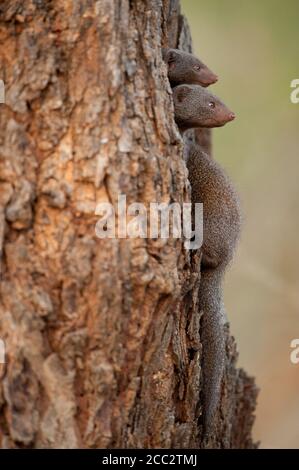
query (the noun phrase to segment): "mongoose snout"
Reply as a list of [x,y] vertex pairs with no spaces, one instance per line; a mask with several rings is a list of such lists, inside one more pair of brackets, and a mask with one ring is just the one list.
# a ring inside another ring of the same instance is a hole
[[206,87],[217,82],[218,78],[207,66],[196,57],[189,53],[176,49],[165,48],[162,51],[163,58],[168,67],[168,78],[172,85],[178,85],[183,83],[192,84],[198,84],[204,87]]
[[199,76],[198,80],[194,81],[194,84],[197,84],[202,86],[203,87],[207,87],[211,85],[216,83],[218,80],[218,76],[211,71],[205,64],[199,71],[200,76]]

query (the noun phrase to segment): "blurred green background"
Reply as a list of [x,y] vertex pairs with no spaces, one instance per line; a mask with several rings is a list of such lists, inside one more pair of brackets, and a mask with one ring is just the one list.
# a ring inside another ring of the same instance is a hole
[[293,338],[299,338],[299,125],[299,106],[290,102],[290,81],[299,77],[299,0],[293,0],[224,0],[211,0],[207,1],[181,0],[182,8],[190,24],[195,52],[220,78],[219,82],[211,88],[237,115],[236,121],[223,128],[213,131],[213,155],[227,170],[239,189],[245,217],[242,238],[235,261],[226,277],[225,290],[225,300],[232,331],[237,340],[240,353],[239,364],[255,377],[260,390],[254,436],[261,441],[261,447],[274,448],[299,447],[299,365],[293,365],[290,361],[290,343]]

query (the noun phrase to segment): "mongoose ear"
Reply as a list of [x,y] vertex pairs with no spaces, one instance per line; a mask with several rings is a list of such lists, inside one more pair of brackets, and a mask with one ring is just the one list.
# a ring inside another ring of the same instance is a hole
[[178,52],[176,50],[168,48],[162,48],[162,54],[163,60],[169,64],[176,61],[179,56]]
[[177,57],[177,53],[172,49],[167,48],[163,48],[162,51],[162,57],[165,62],[169,65],[174,63],[175,62]]
[[171,50],[169,50],[167,56],[167,62],[170,63],[174,62],[175,61],[177,57],[177,53],[175,51]]
[[177,101],[180,102],[184,101],[185,98],[189,95],[191,91],[189,87],[185,86],[180,86],[178,87],[177,87],[176,91],[175,95],[176,94]]

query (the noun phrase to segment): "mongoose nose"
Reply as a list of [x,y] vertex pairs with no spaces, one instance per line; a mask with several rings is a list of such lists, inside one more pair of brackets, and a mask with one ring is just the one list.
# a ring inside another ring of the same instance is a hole
[[213,78],[213,83],[216,83],[218,81],[219,77],[216,75],[214,75]]
[[229,116],[230,121],[234,120],[236,116],[235,113],[230,113]]

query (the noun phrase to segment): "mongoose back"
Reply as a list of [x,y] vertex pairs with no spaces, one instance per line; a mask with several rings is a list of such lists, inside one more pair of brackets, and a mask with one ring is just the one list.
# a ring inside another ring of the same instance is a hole
[[168,67],[168,77],[170,82],[173,86],[185,83],[186,84],[198,84],[204,87],[206,87],[217,82],[218,78],[209,68],[196,57],[189,53],[176,49],[165,48],[162,51],[163,58]]
[[[227,321],[223,304],[222,282],[225,271],[233,256],[234,250],[240,233],[241,219],[238,198],[233,186],[219,164],[202,151],[198,145],[191,143],[187,148],[187,164],[192,191],[192,203],[203,203],[203,237],[201,277],[199,291],[199,301],[203,314],[201,334],[203,347],[203,416],[204,436],[207,437],[212,432],[215,414],[220,398],[220,391],[225,361],[225,339],[223,325]],[[182,132],[193,127],[220,127],[236,117],[222,101],[198,85],[180,85],[173,89],[175,116],[176,122]]]

